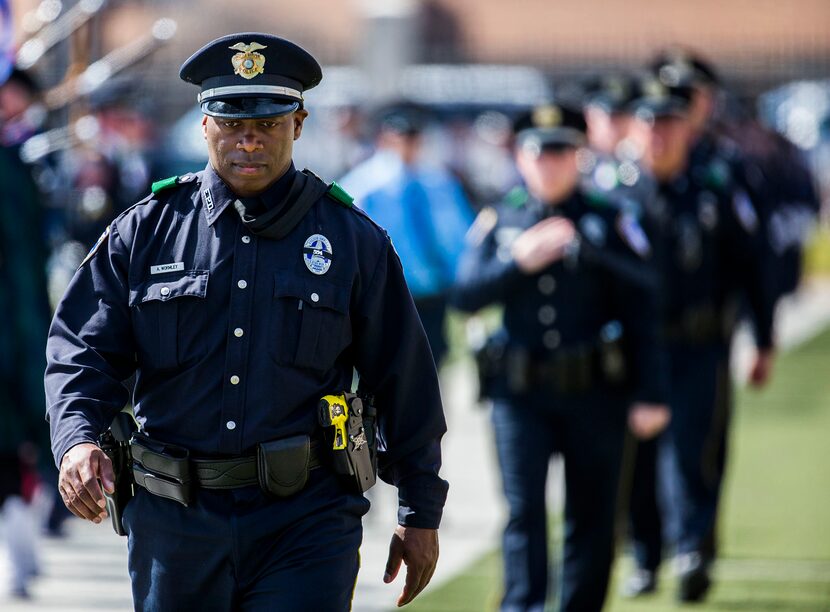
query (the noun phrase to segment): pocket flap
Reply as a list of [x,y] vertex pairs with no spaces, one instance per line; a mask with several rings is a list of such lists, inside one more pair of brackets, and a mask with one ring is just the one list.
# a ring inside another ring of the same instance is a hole
[[150,301],[163,301],[186,296],[205,298],[209,276],[209,270],[191,270],[180,273],[165,275],[165,277],[148,281],[131,290],[129,304],[133,306]]
[[278,298],[292,297],[303,300],[305,304],[315,308],[319,307],[326,308],[342,313],[348,313],[350,297],[350,288],[323,279],[293,278],[287,275],[279,274],[275,277],[274,296]]

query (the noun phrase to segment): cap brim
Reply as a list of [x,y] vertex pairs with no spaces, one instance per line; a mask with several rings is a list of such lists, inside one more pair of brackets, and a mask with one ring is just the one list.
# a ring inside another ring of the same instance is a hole
[[300,102],[268,98],[230,98],[228,99],[213,99],[202,102],[201,107],[203,113],[212,117],[246,119],[252,119],[281,116],[295,111],[300,108]]
[[668,98],[668,99],[657,101],[642,101],[634,104],[636,116],[647,116],[651,118],[666,117],[672,116],[683,117],[687,115],[689,110],[689,104],[684,100],[677,98]]
[[585,134],[574,128],[563,127],[561,128],[532,128],[524,130],[517,135],[517,143],[519,147],[530,146],[543,150],[548,149],[561,149],[567,147],[573,147],[577,148],[583,146],[586,142]]

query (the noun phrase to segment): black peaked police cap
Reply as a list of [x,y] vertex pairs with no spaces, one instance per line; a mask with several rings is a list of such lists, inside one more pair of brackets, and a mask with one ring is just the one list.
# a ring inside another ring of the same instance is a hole
[[204,114],[216,117],[250,119],[285,115],[303,107],[303,92],[319,84],[322,78],[321,67],[311,54],[292,42],[270,34],[247,32],[228,35],[210,42],[195,53],[182,65],[179,75],[182,80],[200,86],[201,91],[197,98]]

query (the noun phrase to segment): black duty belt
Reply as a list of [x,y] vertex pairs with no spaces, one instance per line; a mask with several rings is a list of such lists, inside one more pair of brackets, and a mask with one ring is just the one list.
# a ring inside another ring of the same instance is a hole
[[134,432],[130,444],[132,459],[132,474],[135,483],[153,494],[174,500],[186,506],[193,502],[195,490],[199,488],[224,490],[257,485],[281,498],[290,495],[303,488],[309,471],[322,465],[319,441],[304,435],[263,443],[257,446],[257,454],[225,459],[193,458],[187,449],[155,440],[141,432]]
[[[231,489],[258,484],[257,457],[253,455],[236,458],[224,459],[191,459],[193,470],[192,474],[199,487],[209,489]],[[310,451],[308,469],[315,469],[321,466],[318,441],[312,440],[310,444]]]

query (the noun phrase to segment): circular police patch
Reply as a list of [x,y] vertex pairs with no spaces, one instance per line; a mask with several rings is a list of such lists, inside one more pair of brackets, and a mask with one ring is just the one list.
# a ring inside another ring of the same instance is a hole
[[307,268],[313,273],[317,275],[323,275],[328,271],[331,265],[332,257],[332,249],[330,241],[324,236],[320,234],[315,234],[308,237],[304,244],[303,253],[303,260]]

